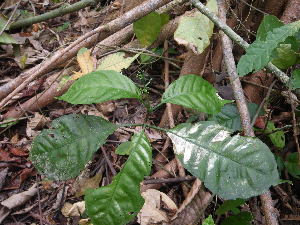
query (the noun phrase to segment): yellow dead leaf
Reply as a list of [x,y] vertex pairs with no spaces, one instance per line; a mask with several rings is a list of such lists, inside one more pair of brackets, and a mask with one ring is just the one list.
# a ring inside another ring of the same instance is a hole
[[109,55],[100,60],[99,67],[98,65],[97,70],[113,70],[119,72],[121,72],[122,69],[127,69],[131,64],[140,54],[136,54],[135,56],[131,57],[126,57],[125,59],[125,53],[123,52],[118,52]]
[[86,49],[87,48],[84,48],[80,49],[77,55],[77,61],[80,67],[81,71],[79,72],[74,72],[74,74],[71,79],[74,80],[78,79],[86,74],[94,71],[94,65],[92,56],[90,54],[90,50]]

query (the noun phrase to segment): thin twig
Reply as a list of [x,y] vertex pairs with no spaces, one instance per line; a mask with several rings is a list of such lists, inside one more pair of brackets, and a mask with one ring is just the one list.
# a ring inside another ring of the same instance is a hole
[[114,177],[117,173],[108,157],[106,153],[106,152],[102,146],[101,149],[101,150],[104,156],[108,166],[109,166],[110,169]]
[[260,113],[262,108],[264,105],[266,101],[269,97],[271,93],[272,89],[276,82],[276,80],[274,80],[270,86],[270,88],[268,90],[266,95],[260,105],[256,112],[256,113],[251,123],[251,127],[253,127]]
[[150,179],[143,181],[143,184],[153,184],[170,183],[177,183],[182,182],[195,180],[197,178],[193,176],[187,176],[185,177],[168,178],[152,179]]
[[[292,113],[293,122],[292,120],[293,128],[293,136],[295,141],[296,147],[298,154],[298,164],[300,167],[300,148],[299,144],[298,135],[297,122],[295,114],[295,108],[294,104],[291,103]],[[290,98],[292,98],[291,93],[291,92],[289,89]]]

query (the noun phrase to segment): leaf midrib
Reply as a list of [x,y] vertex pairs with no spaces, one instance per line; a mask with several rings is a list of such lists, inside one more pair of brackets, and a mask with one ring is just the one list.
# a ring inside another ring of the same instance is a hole
[[[210,152],[210,151],[217,155],[226,159],[228,159],[233,162],[242,166],[248,169],[255,170],[253,171],[258,171],[257,173],[261,174],[265,176],[265,174],[259,171],[240,163],[237,161],[227,157],[220,153],[219,153],[212,149],[207,147],[208,146],[204,146],[199,143],[199,144],[193,141],[194,140],[189,138],[183,137],[173,132],[167,131],[191,143],[204,149],[205,151]],[[206,150],[207,149],[209,150]]]

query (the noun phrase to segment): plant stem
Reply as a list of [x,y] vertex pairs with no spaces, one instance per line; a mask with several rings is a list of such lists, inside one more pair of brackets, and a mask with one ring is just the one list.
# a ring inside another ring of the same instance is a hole
[[160,102],[159,104],[151,108],[151,112],[154,112],[155,111],[165,103]]
[[59,8],[43,14],[41,15],[36,16],[24,19],[24,20],[17,21],[11,24],[9,28],[11,30],[17,29],[22,27],[26,27],[31,25],[37,23],[61,16],[77,11],[84,8],[88,6],[97,4],[100,0],[83,0],[81,1],[71,5],[67,4],[65,4]]
[[[230,38],[236,43],[240,46],[246,50],[249,46],[249,44],[245,41],[227,25],[224,22],[220,21],[218,17],[211,12],[202,3],[197,0],[190,0],[191,3],[202,13],[206,16],[218,27]],[[280,81],[286,85],[288,85],[289,81],[289,77],[283,72],[270,62],[265,66],[265,67],[275,74]]]
[[166,133],[170,131],[169,130],[162,128],[152,125],[148,124],[119,124],[119,127],[132,127],[139,126],[146,127],[158,130]]

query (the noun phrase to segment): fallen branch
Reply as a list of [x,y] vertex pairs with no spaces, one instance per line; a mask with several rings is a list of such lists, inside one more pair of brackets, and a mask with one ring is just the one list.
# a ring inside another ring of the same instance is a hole
[[[231,85],[234,92],[234,95],[242,122],[242,125],[245,135],[253,137],[255,136],[253,129],[251,125],[251,121],[246,101],[241,84],[238,76],[232,51],[232,44],[229,38],[225,33],[221,31],[221,35],[223,46],[223,50],[224,58]],[[265,216],[266,224],[271,225],[277,225],[278,223],[270,192],[268,191],[260,196],[262,205],[262,209]],[[226,23],[226,11],[225,7],[224,0],[219,0],[219,9],[220,19],[222,23]]]
[[33,24],[41,22],[61,16],[74,12],[75,12],[88,6],[95,5],[99,2],[101,1],[99,0],[82,0],[79,2],[75,3],[71,5],[67,4],[65,4],[59,8],[43,14],[41,15],[36,16],[17,21],[13,23],[9,26],[9,29],[12,30],[20,28],[29,26]]
[[3,95],[2,90],[11,93],[3,99],[0,103],[0,109],[2,109],[8,101],[20,91],[27,86],[30,82],[38,77],[54,68],[63,63],[67,60],[75,56],[79,50],[83,47],[88,47],[95,43],[96,41],[100,41],[112,34],[118,31],[142,17],[164,5],[172,1],[170,0],[149,0],[129,11],[116,19],[89,32],[83,35],[67,47],[57,52],[51,57],[45,61],[22,74],[13,82],[5,85],[1,91],[0,89],[0,99]]
[[[191,3],[202,13],[206,16],[217,26],[231,39],[240,46],[246,50],[249,46],[249,44],[245,41],[227,25],[218,19],[218,17],[211,12],[201,3],[197,0],[190,0]],[[270,62],[266,67],[268,69],[273,73],[274,73],[279,80],[286,85],[288,85],[289,81],[289,77],[283,72]]]
[[[3,116],[3,119],[12,118],[18,118],[25,114],[23,112],[33,112],[37,111],[56,100],[55,97],[60,96],[65,93],[74,82],[74,80],[68,81],[65,85],[61,86],[57,78],[62,74],[59,72],[49,77],[49,80],[54,80],[55,82],[46,90],[40,93],[18,106],[16,106],[7,111]],[[120,46],[129,41],[133,34],[133,30],[132,25],[130,25],[115,33],[97,44],[93,51],[93,56],[99,56],[104,54],[110,51],[111,47],[108,46]],[[154,48],[160,45],[164,39],[169,38],[173,34],[177,27],[178,23],[178,18],[174,18],[176,19],[170,21],[164,26],[160,35],[157,40],[152,46]],[[75,68],[68,68],[62,73],[64,74],[72,73],[70,72]],[[125,47],[134,47],[135,42],[131,42]],[[163,10],[171,9],[164,7],[164,9],[159,12],[166,12]]]

